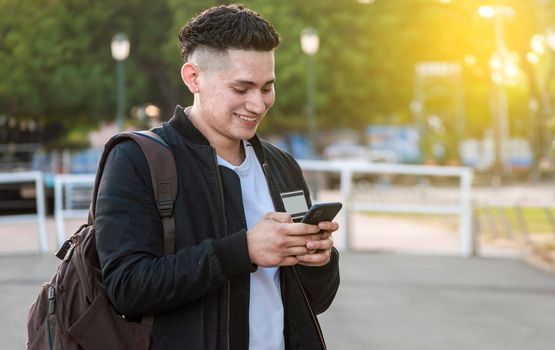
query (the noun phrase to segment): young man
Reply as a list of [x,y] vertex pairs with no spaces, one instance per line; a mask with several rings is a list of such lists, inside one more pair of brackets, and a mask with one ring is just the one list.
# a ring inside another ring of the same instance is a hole
[[177,107],[171,120],[154,129],[169,145],[175,158],[179,177],[178,195],[173,210],[176,226],[175,255],[163,256],[163,231],[154,200],[146,160],[136,144],[127,141],[115,147],[109,156],[100,187],[96,214],[97,246],[108,296],[116,309],[131,320],[145,315],[156,315],[151,335],[151,349],[324,349],[325,345],[316,316],[331,305],[339,284],[338,256],[331,239],[331,233],[339,228],[336,222],[323,222],[318,225],[293,223],[282,198],[295,198],[295,211],[309,209],[310,198],[301,170],[292,157],[256,136],[256,129],[275,100],[274,49],[279,45],[279,36],[273,27],[258,14],[239,5],[227,5],[208,9],[190,21],[181,31],[179,37],[185,63],[181,70],[182,79],[194,96],[194,104],[187,108]]

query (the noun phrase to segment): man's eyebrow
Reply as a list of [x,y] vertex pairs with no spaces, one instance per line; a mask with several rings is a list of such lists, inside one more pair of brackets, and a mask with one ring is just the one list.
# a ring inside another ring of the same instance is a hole
[[[252,86],[256,86],[256,85],[253,81],[245,80],[237,80],[233,81],[234,84],[238,84]],[[275,83],[275,79],[271,79],[273,80],[267,81],[264,85],[274,84]]]

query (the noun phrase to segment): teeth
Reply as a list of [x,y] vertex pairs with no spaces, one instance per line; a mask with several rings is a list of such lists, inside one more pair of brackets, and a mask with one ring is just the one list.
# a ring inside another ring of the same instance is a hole
[[240,119],[248,122],[254,122],[258,119],[256,117],[252,118],[247,117],[239,114],[236,114]]

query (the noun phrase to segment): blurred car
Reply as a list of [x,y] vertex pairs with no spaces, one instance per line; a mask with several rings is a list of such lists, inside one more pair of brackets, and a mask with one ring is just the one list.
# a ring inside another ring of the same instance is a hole
[[361,145],[345,143],[336,143],[328,146],[324,149],[323,154],[323,158],[329,160],[354,160],[367,161],[367,155],[368,151],[367,147]]
[[[335,143],[325,148],[323,154],[324,159],[332,161],[354,161],[368,164],[377,163],[397,163],[399,160],[395,152],[388,150],[374,150],[362,145],[347,143]],[[383,175],[370,174],[357,174],[352,178],[356,183],[361,182],[370,183],[380,181],[383,177]],[[326,176],[326,183],[329,188],[336,188],[339,184],[339,174],[335,173],[328,173]]]

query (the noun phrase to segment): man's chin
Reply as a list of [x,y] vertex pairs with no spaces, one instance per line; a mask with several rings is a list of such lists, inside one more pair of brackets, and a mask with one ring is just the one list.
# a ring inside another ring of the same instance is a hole
[[241,140],[247,140],[253,138],[256,134],[256,129],[248,131],[244,131],[238,134]]

